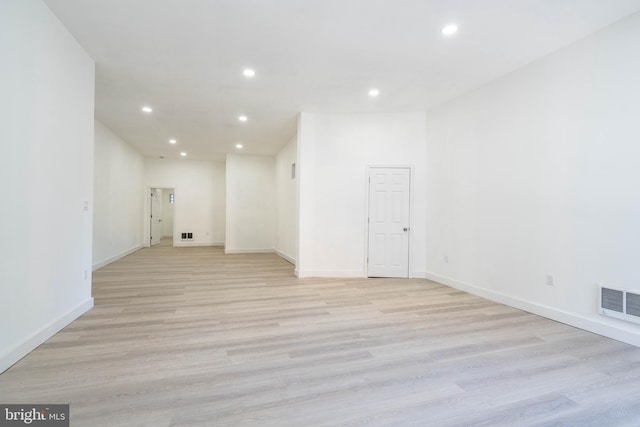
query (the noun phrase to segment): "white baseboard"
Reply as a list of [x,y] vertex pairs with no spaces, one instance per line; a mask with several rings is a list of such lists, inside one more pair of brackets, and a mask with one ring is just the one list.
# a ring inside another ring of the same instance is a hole
[[[640,329],[635,331],[630,329],[634,326],[625,324],[618,327],[613,324],[605,323],[605,320],[591,318],[557,309],[547,306],[531,302],[514,297],[447,277],[432,273],[426,272],[427,279],[500,303],[507,305],[578,328],[600,335],[640,347]],[[606,322],[612,322],[612,320],[607,319]]]
[[73,321],[92,308],[94,304],[94,300],[90,297],[60,317],[51,321],[34,334],[24,340],[0,355],[0,374],[6,370]]
[[312,277],[331,278],[367,278],[366,272],[359,270],[317,270],[312,272]]
[[261,253],[273,253],[276,251],[272,248],[264,248],[260,249],[225,249],[225,254],[242,254]]
[[284,253],[279,250],[275,249],[275,253],[282,258],[290,263],[294,265],[296,264],[296,260],[288,255]]
[[[302,270],[295,269],[294,274],[299,278],[308,278],[312,277],[327,278],[366,278],[368,277],[366,272],[362,270]],[[416,278],[427,279],[427,272],[412,272],[409,278]],[[294,265],[295,265],[295,261],[291,261]]]
[[185,241],[179,240],[181,239],[176,240],[174,239],[173,243],[173,247],[204,247],[219,246],[220,244],[212,242],[203,242]]
[[302,270],[294,269],[294,275],[299,278],[309,278],[313,277],[324,278],[365,278],[367,277],[365,272],[361,270]]
[[92,265],[92,271],[95,271],[115,261],[133,253],[140,249],[144,247],[143,245],[137,245],[137,246],[103,260]]

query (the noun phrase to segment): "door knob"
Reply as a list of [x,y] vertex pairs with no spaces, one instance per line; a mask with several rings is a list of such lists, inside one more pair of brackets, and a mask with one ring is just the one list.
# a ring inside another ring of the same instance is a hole
[[410,229],[408,227],[404,227],[403,230],[405,232],[406,232]]

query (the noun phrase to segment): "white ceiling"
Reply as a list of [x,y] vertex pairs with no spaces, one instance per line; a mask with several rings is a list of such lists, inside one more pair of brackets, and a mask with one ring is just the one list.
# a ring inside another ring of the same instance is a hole
[[[273,155],[294,135],[298,111],[328,113],[422,111],[499,77],[639,10],[639,0],[44,0],[96,62],[96,117],[146,156],[179,158],[179,151],[186,151],[189,159],[224,160],[226,152],[236,152],[235,143],[244,143],[243,153]],[[454,36],[446,39],[440,32],[443,25],[456,22],[461,30]],[[243,67],[255,68],[257,75],[251,81],[242,76]],[[366,94],[374,86],[382,92],[375,100]],[[155,109],[150,116],[139,111],[145,103]],[[242,113],[250,119],[244,125],[236,119]],[[175,147],[168,143],[169,138],[179,139]]]

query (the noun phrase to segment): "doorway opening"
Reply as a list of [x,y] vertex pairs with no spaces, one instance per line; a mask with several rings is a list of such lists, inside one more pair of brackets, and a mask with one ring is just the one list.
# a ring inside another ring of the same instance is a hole
[[173,245],[174,227],[174,218],[175,192],[173,188],[161,188],[151,187],[149,194],[149,246],[152,247],[160,244]]
[[370,167],[368,181],[369,186],[368,197],[368,234],[367,277],[375,277],[409,278],[410,228],[410,201],[411,167]]

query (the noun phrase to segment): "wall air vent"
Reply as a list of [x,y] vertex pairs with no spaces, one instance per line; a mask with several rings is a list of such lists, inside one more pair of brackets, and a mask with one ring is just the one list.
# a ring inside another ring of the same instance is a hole
[[601,286],[600,289],[600,310],[602,315],[624,319],[624,291],[622,290],[609,288]]
[[627,291],[626,293],[625,308],[626,320],[631,321],[636,323],[640,323],[640,292]]
[[617,289],[605,286],[600,286],[600,301],[599,310],[602,315],[640,324],[640,292]]

